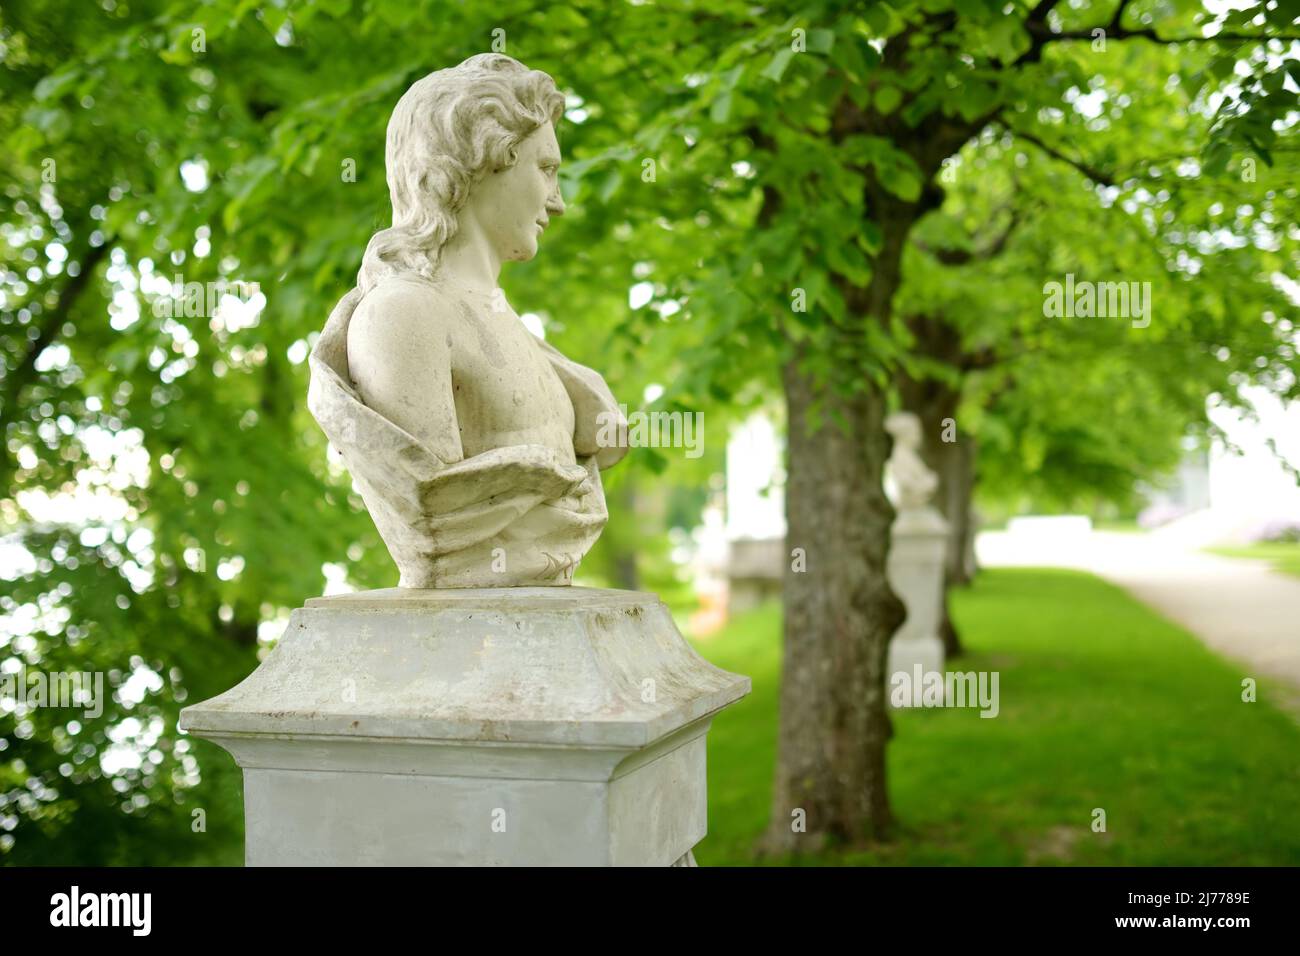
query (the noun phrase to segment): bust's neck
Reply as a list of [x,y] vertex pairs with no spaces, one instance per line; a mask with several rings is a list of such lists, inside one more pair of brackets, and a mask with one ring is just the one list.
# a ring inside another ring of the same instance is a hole
[[467,289],[490,295],[498,286],[501,264],[499,257],[475,220],[461,221],[455,236],[443,247],[439,260],[438,274]]

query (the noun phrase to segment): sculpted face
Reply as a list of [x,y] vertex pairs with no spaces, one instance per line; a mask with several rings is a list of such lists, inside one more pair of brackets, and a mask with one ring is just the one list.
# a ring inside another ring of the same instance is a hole
[[539,237],[552,216],[563,215],[565,207],[559,191],[558,176],[560,152],[554,129],[545,123],[520,143],[517,149],[518,161],[509,168],[489,174],[475,185],[460,215],[460,228],[475,227],[485,237],[501,261],[524,261],[532,259],[537,253]]

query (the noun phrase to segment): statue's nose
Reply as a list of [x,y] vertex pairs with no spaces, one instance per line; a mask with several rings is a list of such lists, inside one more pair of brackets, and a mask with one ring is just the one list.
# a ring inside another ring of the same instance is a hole
[[547,201],[546,208],[547,213],[551,216],[560,216],[564,214],[566,207],[559,190],[558,186]]

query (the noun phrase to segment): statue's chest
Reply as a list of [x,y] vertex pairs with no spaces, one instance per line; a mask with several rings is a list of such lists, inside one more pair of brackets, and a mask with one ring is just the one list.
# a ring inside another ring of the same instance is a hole
[[567,423],[571,431],[573,415],[571,401],[556,373],[532,336],[513,315],[478,316],[466,310],[466,322],[458,329],[453,341],[452,356],[453,385],[457,406],[493,428],[518,427],[536,423]]

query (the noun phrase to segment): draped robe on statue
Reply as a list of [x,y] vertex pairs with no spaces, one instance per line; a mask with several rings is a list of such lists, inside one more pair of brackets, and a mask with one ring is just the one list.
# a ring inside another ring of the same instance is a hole
[[625,436],[626,422],[609,388],[597,372],[571,361],[541,339],[536,341],[572,403],[575,421],[573,440],[576,460],[591,476],[591,490],[579,497],[569,495],[570,484],[548,466],[548,450],[537,444],[500,447],[457,462],[446,462],[411,434],[363,402],[350,377],[347,354],[348,327],[362,294],[355,288],[336,305],[310,355],[309,409],[343,460],[401,574],[401,587],[440,588],[570,584],[577,564],[597,539],[608,517],[600,473],[626,454],[624,443],[611,444],[608,435]]

